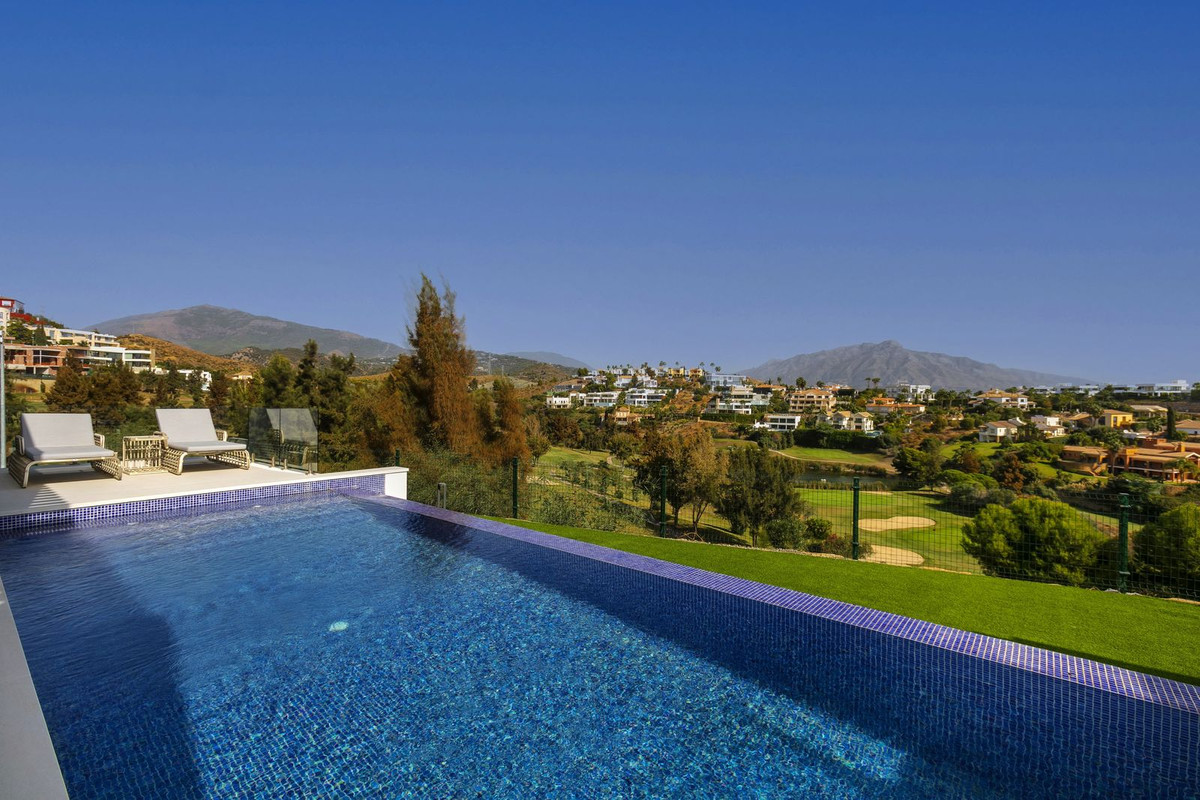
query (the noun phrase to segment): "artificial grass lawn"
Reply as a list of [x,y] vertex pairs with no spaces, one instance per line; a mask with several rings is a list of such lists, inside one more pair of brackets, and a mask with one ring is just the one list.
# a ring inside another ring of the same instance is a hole
[[829,598],[1091,659],[1194,684],[1200,684],[1200,605],[1046,584],[874,564],[780,552],[506,520],[520,526],[599,545]]

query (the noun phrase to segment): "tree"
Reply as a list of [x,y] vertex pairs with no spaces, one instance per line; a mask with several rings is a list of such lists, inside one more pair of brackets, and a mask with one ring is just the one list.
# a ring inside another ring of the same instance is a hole
[[904,478],[922,486],[933,485],[941,472],[944,460],[941,454],[942,442],[935,437],[929,436],[922,441],[919,448],[902,448],[893,461],[893,465]]
[[538,416],[529,416],[525,418],[526,436],[532,458],[535,464],[547,453],[551,446],[550,438],[543,432]]
[[315,340],[309,339],[304,345],[304,352],[296,366],[296,375],[294,383],[296,390],[296,399],[299,404],[308,408],[317,408],[317,344]]
[[791,460],[780,458],[761,448],[736,448],[725,455],[725,476],[715,504],[718,511],[729,520],[735,533],[749,532],[754,546],[758,546],[759,534],[769,521],[791,515],[799,502],[791,485],[792,469]]
[[197,368],[192,368],[185,379],[185,383],[192,402],[192,407],[199,407],[204,405],[204,395],[202,371]]
[[225,371],[214,371],[212,375],[207,401],[207,406],[211,409],[223,409],[229,404],[231,391],[233,382]]
[[1023,464],[1017,451],[1010,449],[1003,454],[993,470],[993,477],[1004,487],[1016,492],[1022,491],[1028,483],[1036,482],[1037,474]]
[[178,406],[179,391],[175,384],[171,379],[169,375],[164,373],[156,376],[153,387],[154,393],[153,401],[155,406],[159,408],[174,408]]
[[474,402],[469,393],[468,384],[475,367],[475,356],[465,345],[464,320],[455,313],[455,294],[446,286],[440,294],[429,278],[423,274],[412,322],[407,331],[412,353],[399,358],[391,373],[390,383],[402,401],[410,405],[416,436],[426,447],[445,448],[460,454],[474,454],[480,449],[481,437],[477,414],[473,413]]
[[87,379],[88,399],[87,406],[100,422],[110,424],[119,424],[126,419],[126,410],[129,406],[138,405],[140,400],[140,382],[135,374],[125,366],[112,365],[95,369]]
[[295,392],[294,387],[295,371],[291,363],[283,355],[274,354],[261,371],[259,376],[262,382],[261,397],[262,404],[268,408],[282,408],[295,406]]
[[1134,537],[1132,566],[1139,578],[1144,579],[1160,591],[1176,592],[1194,598],[1200,591],[1200,505],[1189,502],[1163,514],[1155,521],[1148,524]]
[[69,352],[56,376],[54,384],[47,397],[47,404],[53,411],[66,412],[86,410],[89,398],[89,387],[80,361]]
[[[19,432],[19,423],[20,415],[31,411],[31,404],[23,398],[15,394],[12,389],[14,379],[12,371],[6,370],[4,374],[4,385],[2,389],[5,394],[5,418],[7,435],[11,436]],[[8,442],[0,441],[0,448],[8,447]]]
[[1036,498],[1021,498],[1012,502],[1010,506],[987,505],[973,521],[964,524],[963,550],[977,559],[986,575],[1030,579],[1043,579],[1075,585],[1082,585],[1095,569],[1099,550],[1107,538],[1067,504]]
[[499,378],[493,382],[491,393],[495,411],[492,424],[488,437],[488,443],[493,463],[505,464],[516,458],[527,465],[531,459],[524,420],[523,409],[512,382],[506,378]]
[[723,476],[723,463],[717,452],[713,439],[706,429],[698,426],[692,426],[682,431],[679,454],[680,462],[676,467],[680,470],[679,485],[679,496],[691,512],[692,533],[698,533],[698,526],[706,510],[718,497]]

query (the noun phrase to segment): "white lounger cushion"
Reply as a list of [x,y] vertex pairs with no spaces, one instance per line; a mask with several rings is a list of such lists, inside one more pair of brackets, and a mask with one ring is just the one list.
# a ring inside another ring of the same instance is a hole
[[92,460],[112,457],[116,455],[114,451],[98,447],[93,444],[85,446],[72,446],[38,447],[25,445],[25,455],[35,462],[46,461],[57,461]]
[[219,441],[215,439],[211,441],[191,442],[177,442],[169,439],[169,446],[173,449],[188,453],[205,454],[223,452],[230,452],[247,449],[245,444]]
[[21,415],[21,433],[24,446],[24,454],[34,461],[58,461],[102,459],[116,456],[114,451],[96,446],[90,414],[82,413],[31,413]]
[[21,415],[21,435],[27,448],[31,446],[39,448],[71,446],[95,446],[91,416],[84,413],[30,413]]
[[246,449],[246,445],[220,441],[213,424],[210,410],[202,408],[195,409],[155,409],[160,432],[166,437],[168,447],[190,453],[208,453],[229,452]]

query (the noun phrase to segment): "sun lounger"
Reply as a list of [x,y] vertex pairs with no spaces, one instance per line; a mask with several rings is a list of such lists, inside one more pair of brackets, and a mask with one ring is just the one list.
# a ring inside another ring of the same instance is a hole
[[63,463],[90,462],[93,467],[120,480],[122,476],[120,460],[115,452],[105,448],[104,436],[93,432],[91,416],[85,413],[27,413],[21,415],[21,434],[15,438],[13,452],[8,461],[8,468],[12,477],[23,488],[27,488],[31,469],[34,465]]
[[155,409],[160,433],[165,439],[163,464],[167,469],[177,475],[181,474],[185,456],[203,456],[214,462],[233,465],[246,469],[250,469],[250,456],[245,444],[229,442],[225,430],[215,430],[210,411],[203,408],[189,409]]

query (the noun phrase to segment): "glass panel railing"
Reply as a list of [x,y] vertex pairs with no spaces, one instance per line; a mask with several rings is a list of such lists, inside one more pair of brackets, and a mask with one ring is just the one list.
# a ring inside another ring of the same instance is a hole
[[246,442],[253,457],[258,461],[287,469],[297,469],[308,472],[319,472],[318,417],[316,410],[307,408],[253,408],[248,410]]

